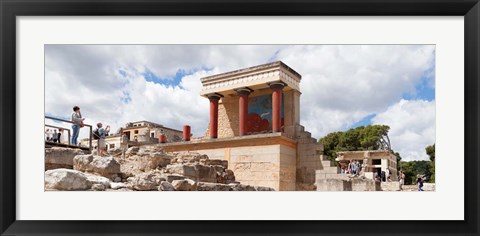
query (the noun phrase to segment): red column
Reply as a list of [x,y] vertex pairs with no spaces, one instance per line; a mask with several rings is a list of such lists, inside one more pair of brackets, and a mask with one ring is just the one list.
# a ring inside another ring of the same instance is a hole
[[269,84],[271,89],[273,90],[272,95],[272,131],[275,132],[281,132],[281,119],[282,99],[282,90],[285,85],[284,84],[279,82],[280,83],[275,83]]
[[208,97],[210,101],[210,128],[209,126],[210,132],[210,138],[215,139],[218,137],[218,103],[220,98],[221,97],[217,95],[213,95]]
[[186,141],[190,141],[191,127],[187,125],[184,125],[183,128],[183,140]]
[[236,90],[239,96],[239,132],[240,136],[246,135],[248,132],[247,122],[248,112],[248,98],[249,94],[254,90],[252,90],[248,88],[242,88]]
[[161,134],[159,137],[160,143],[166,143],[167,139],[166,141],[166,135],[165,134]]

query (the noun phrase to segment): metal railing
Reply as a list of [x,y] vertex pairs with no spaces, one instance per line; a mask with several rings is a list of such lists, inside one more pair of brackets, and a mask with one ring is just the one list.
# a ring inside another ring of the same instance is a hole
[[45,124],[46,128],[47,127],[55,128],[61,130],[66,130],[68,134],[68,145],[72,144],[71,143],[71,134],[70,129],[69,129],[62,127],[51,125]]
[[[92,151],[92,137],[93,139],[92,125],[84,124],[84,126],[89,127],[89,150]],[[64,122],[74,124],[72,121],[61,119],[54,117],[49,116],[45,116],[45,119],[50,119],[52,120]],[[68,130],[69,136],[70,136],[70,130]],[[46,124],[45,124],[45,126],[51,126]],[[69,145],[70,143],[70,137],[69,138]]]

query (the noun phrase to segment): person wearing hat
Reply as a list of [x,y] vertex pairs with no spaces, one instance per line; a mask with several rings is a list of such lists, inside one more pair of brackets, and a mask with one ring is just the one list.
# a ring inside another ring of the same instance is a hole
[[98,155],[101,156],[102,156],[106,146],[105,137],[109,135],[108,134],[110,130],[110,126],[108,124],[104,130],[103,125],[101,122],[98,122],[97,125],[97,129],[98,141],[97,145],[98,151]]

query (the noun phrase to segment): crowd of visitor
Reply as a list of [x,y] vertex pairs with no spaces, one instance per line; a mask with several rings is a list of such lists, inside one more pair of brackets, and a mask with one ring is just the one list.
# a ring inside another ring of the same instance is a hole
[[[80,111],[80,107],[74,105],[73,110],[71,115],[72,129],[72,134],[69,145],[79,146],[78,140],[80,129],[84,127],[84,122],[85,118],[83,118]],[[105,137],[109,135],[110,130],[110,126],[108,124],[104,129],[102,122],[97,122],[97,128],[93,132],[93,139],[98,140],[97,143],[98,153],[100,156],[104,153],[106,148],[106,144]],[[62,143],[66,144],[68,141],[65,140],[63,133],[64,133],[64,129],[58,128],[60,129],[53,129],[47,128],[45,131],[45,141],[50,142],[58,143]]]

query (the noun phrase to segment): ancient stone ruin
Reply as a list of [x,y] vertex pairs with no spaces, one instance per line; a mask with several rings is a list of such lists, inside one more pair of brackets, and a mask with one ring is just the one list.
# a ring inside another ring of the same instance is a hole
[[234,171],[227,169],[228,161],[222,160],[209,159],[208,156],[193,152],[165,153],[162,148],[157,145],[132,147],[127,150],[124,158],[121,151],[115,149],[110,152],[111,156],[99,156],[91,154],[84,154],[82,150],[56,147],[46,149],[45,162],[45,190],[92,191],[274,191],[269,187],[246,185],[236,181]]

